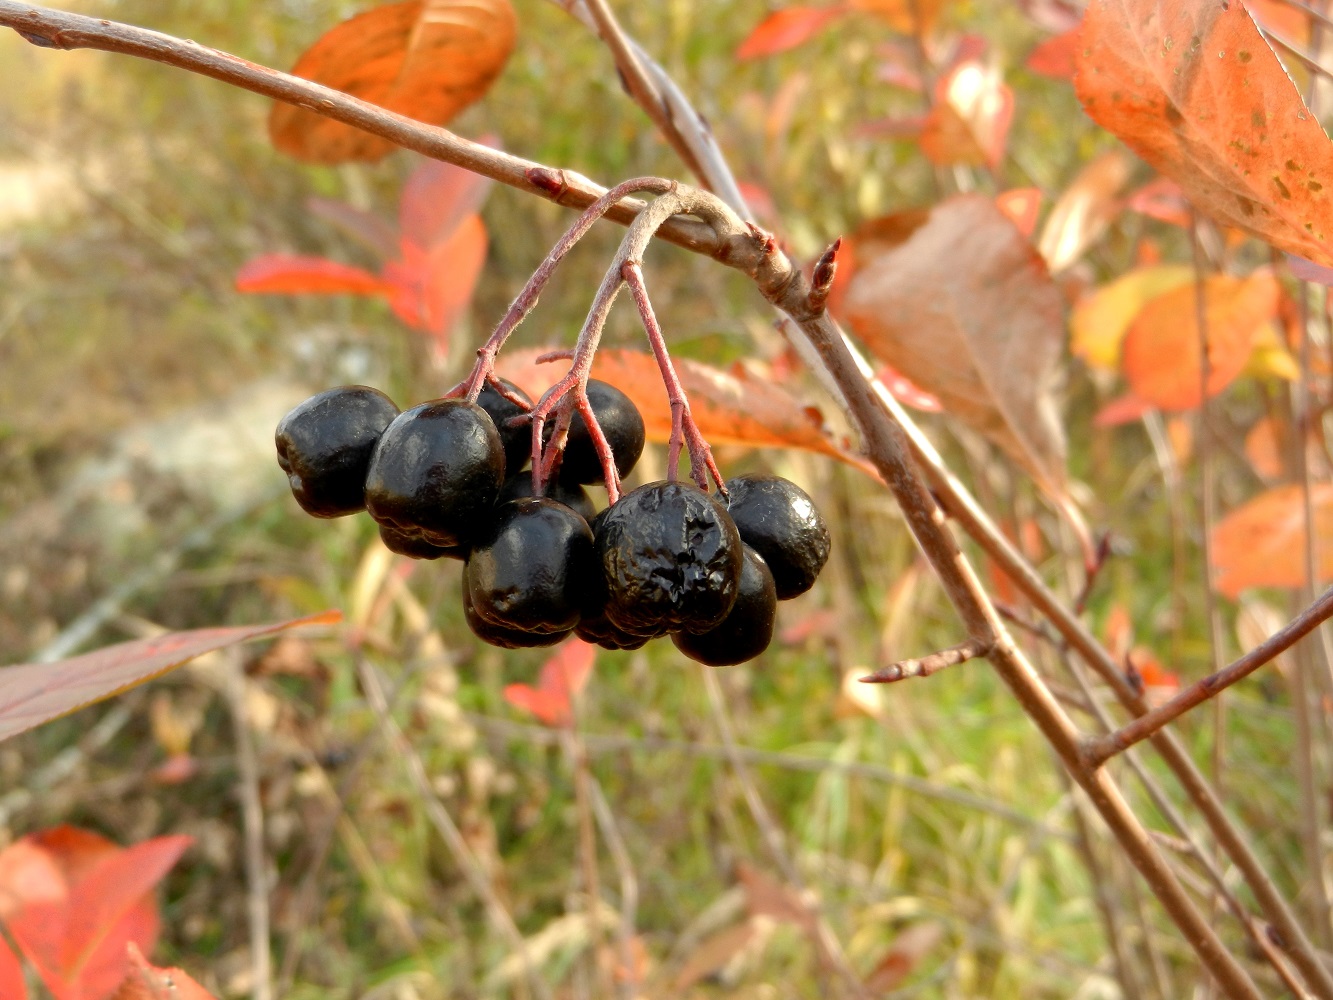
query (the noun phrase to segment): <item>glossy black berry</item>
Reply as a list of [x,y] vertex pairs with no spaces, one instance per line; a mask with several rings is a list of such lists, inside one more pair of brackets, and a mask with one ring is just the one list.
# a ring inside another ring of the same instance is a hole
[[[645,427],[642,417],[632,399],[614,386],[596,379],[587,381],[587,393],[590,406],[610,446],[618,473],[623,477],[632,469],[642,453],[645,441]],[[566,446],[560,469],[560,477],[570,483],[591,484],[604,482],[604,473],[583,417],[576,412],[571,423]]]
[[672,635],[672,641],[680,651],[692,659],[710,666],[724,666],[738,664],[757,656],[767,648],[772,638],[776,616],[777,596],[772,575],[762,556],[745,544],[743,566],[738,594],[732,609],[719,625],[707,632],[696,634],[677,632]]
[[418,531],[404,531],[384,525],[379,525],[379,532],[382,542],[391,552],[417,559],[427,559],[452,558],[463,560],[467,558],[469,548],[465,545],[446,547],[437,546],[425,540]]
[[[511,475],[524,467],[531,457],[532,428],[530,422],[523,422],[515,426],[508,423],[511,419],[527,412],[500,393],[488,382],[478,396],[476,402],[491,418],[499,434],[504,451],[507,474]],[[500,379],[507,391],[524,400],[530,409],[532,403],[530,397],[516,385],[504,379]]]
[[728,480],[726,486],[729,496],[728,510],[744,542],[763,555],[773,576],[779,601],[790,599],[810,589],[826,562],[830,552],[830,535],[827,525],[811,499],[802,489],[786,479],[769,475],[745,475]]
[[[564,483],[558,479],[547,486],[547,496],[570,507],[590,523],[597,514],[590,496],[582,486],[572,483]],[[522,471],[507,477],[501,489],[497,503],[502,504],[510,500],[524,499],[532,497],[532,479],[530,471]]]
[[342,386],[319,393],[296,406],[278,424],[275,437],[279,466],[286,472],[294,496],[304,511],[317,517],[332,518],[365,510],[363,490],[371,455],[380,436],[399,413],[394,403],[380,391],[366,386]]
[[465,587],[463,593],[463,608],[465,620],[470,630],[481,640],[491,645],[508,649],[531,648],[551,646],[559,642],[569,634],[568,630],[562,632],[540,633],[511,628],[489,622],[478,616]]
[[477,617],[504,628],[547,634],[567,632],[578,623],[586,600],[585,592],[597,572],[591,531],[583,518],[568,507],[547,497],[510,501],[496,510],[490,531],[476,542],[465,566],[463,584]]
[[605,615],[616,627],[630,634],[654,635],[660,630],[702,632],[720,625],[735,601],[742,569],[742,545],[736,527],[719,501],[690,484],[658,482],[631,491],[599,516],[595,541],[607,589]]
[[426,402],[401,413],[385,430],[373,452],[365,484],[365,502],[372,517],[382,525],[445,549],[467,544],[487,526],[503,478],[504,458],[499,436],[491,419],[480,407],[458,398]]
[[604,606],[591,615],[586,613],[574,630],[575,635],[587,642],[595,644],[609,650],[632,650],[640,648],[652,639],[668,633],[662,629],[655,630],[652,634],[639,635],[627,632],[616,625],[606,616]]

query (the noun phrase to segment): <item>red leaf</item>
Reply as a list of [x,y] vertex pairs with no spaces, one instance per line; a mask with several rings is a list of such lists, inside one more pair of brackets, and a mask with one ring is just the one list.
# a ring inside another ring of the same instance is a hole
[[235,284],[237,290],[244,293],[291,294],[335,294],[390,295],[394,289],[390,282],[363,269],[315,256],[263,254],[247,262],[237,274]]
[[57,1000],[101,1000],[114,992],[126,975],[126,944],[132,941],[149,950],[156,941],[159,920],[152,890],[190,844],[191,838],[178,836],[157,838],[123,849],[97,835],[70,827],[60,827],[21,839],[0,855],[0,891],[6,928]]
[[27,1000],[28,995],[21,964],[2,936],[0,939],[0,996],[9,1000]]
[[505,700],[515,707],[529,712],[548,726],[569,726],[572,721],[572,699],[586,686],[595,662],[596,646],[571,636],[542,667],[538,687],[521,684],[506,685],[503,693]]
[[449,239],[462,222],[478,211],[486,197],[492,182],[488,179],[460,167],[434,160],[426,160],[414,170],[405,183],[399,199],[399,229],[402,239],[427,249]]
[[996,196],[995,201],[997,206],[1014,224],[1024,236],[1030,239],[1034,233],[1043,195],[1039,188],[1019,188],[1005,191]]
[[178,968],[160,968],[152,966],[134,943],[130,942],[128,946],[129,969],[112,1000],[216,1000],[209,993],[184,971]]
[[1152,404],[1129,393],[1106,404],[1093,417],[1093,427],[1104,428],[1122,425],[1139,420],[1145,414],[1154,409]]
[[764,19],[738,47],[735,56],[739,61],[775,55],[795,48],[812,38],[830,22],[846,13],[843,6],[823,7],[795,6],[776,11]]
[[997,71],[973,58],[959,63],[936,83],[934,102],[923,127],[920,139],[921,148],[930,161],[940,165],[984,163],[995,169],[1002,160],[1014,111],[1014,96]]
[[267,625],[198,629],[118,644],[59,662],[20,665],[0,668],[0,741],[138,685],[207,652],[302,625],[334,623],[342,618],[338,611],[329,612]]
[[427,255],[424,295],[424,320],[426,328],[442,350],[448,343],[451,331],[471,300],[486,259],[488,240],[486,228],[480,216],[474,214],[467,217],[446,240],[431,247]]
[[1073,80],[1076,69],[1075,56],[1079,41],[1080,30],[1077,26],[1069,30],[1049,38],[1038,45],[1031,51],[1025,63],[1026,67],[1032,72],[1056,79]]
[[1165,177],[1159,176],[1131,193],[1125,204],[1126,208],[1165,223],[1187,228],[1193,220],[1190,206],[1179,184]]
[[943,407],[936,396],[918,387],[907,378],[889,365],[884,365],[875,373],[875,378],[882,383],[892,396],[903,404],[925,412],[942,412]]
[[398,241],[392,225],[376,214],[359,209],[342,201],[318,196],[311,196],[306,199],[305,205],[310,214],[327,221],[369,249],[382,259],[387,259],[395,253]]
[[1333,204],[1330,200],[1330,142],[1243,5],[1215,0],[1094,0],[1086,9],[1077,59],[1076,91],[1090,117],[1117,136],[1152,166],[1179,184],[1192,204],[1225,224],[1237,227],[1283,250],[1325,264],[1333,264]]

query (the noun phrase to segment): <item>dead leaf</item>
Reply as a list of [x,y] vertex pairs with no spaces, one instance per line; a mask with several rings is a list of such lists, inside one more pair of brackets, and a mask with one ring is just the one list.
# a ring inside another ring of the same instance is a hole
[[672,987],[678,992],[684,992],[725,966],[751,943],[758,930],[754,920],[748,919],[742,923],[724,929],[703,940],[691,953],[675,977]]
[[1228,225],[1237,227],[1284,250],[1324,264],[1333,264],[1328,242],[1333,233],[1333,212],[1328,195],[1330,142],[1243,5],[1206,0],[1092,0],[1085,13],[1075,89],[1087,113],[1158,170],[1178,183],[1195,207]]
[[[1160,409],[1174,411],[1196,408],[1201,400],[1200,371],[1200,342],[1195,283],[1169,290],[1148,302],[1131,323],[1124,340],[1121,367],[1134,395]],[[1210,397],[1221,391],[1246,367],[1259,326],[1276,316],[1280,293],[1279,282],[1269,270],[1261,270],[1244,279],[1226,275],[1209,275],[1204,284],[1205,313],[1210,371],[1208,393]]]
[[933,921],[914,925],[900,932],[889,949],[876,964],[875,969],[865,978],[864,987],[872,996],[888,993],[896,989],[920,964],[922,959],[939,944],[944,934],[944,925]]
[[[1227,597],[1235,600],[1244,589],[1257,586],[1298,587],[1306,581],[1305,563],[1306,535],[1302,488],[1298,485],[1285,485],[1266,491],[1228,514],[1212,530],[1211,538],[1216,590]],[[1321,582],[1333,578],[1333,484],[1316,484],[1312,489],[1318,577]]]
[[1129,179],[1133,168],[1133,160],[1121,150],[1111,150],[1097,157],[1085,166],[1058,199],[1047,218],[1037,245],[1039,251],[1053,272],[1061,271],[1077,261],[1102,234],[1121,209],[1119,194]]
[[[795,447],[835,457],[874,476],[873,468],[834,436],[804,402],[771,381],[756,377],[743,370],[729,372],[686,358],[672,360],[689,399],[695,421],[710,445],[734,444],[752,447]],[[629,349],[601,348],[596,354],[591,376],[615,385],[634,399],[644,419],[648,440],[667,442],[671,428],[670,407],[655,359],[650,353]],[[559,364],[536,364],[534,359],[552,348],[505,351],[497,361],[496,372],[517,384],[537,400],[566,370]]]
[[929,210],[895,214],[863,224],[849,241],[856,265],[841,305],[852,327],[873,353],[940,401],[946,412],[993,440],[1050,492],[1062,496],[1065,477],[1065,441],[1056,399],[1060,380],[1064,333],[1062,296],[1038,254],[990,199],[977,194],[953,197]]
[[1115,371],[1119,366],[1122,341],[1132,322],[1148,302],[1170,289],[1192,282],[1195,269],[1186,265],[1159,265],[1135,268],[1083,298],[1075,308],[1071,317],[1071,352],[1082,359],[1091,367],[1106,371]]
[[752,917],[767,917],[776,921],[790,923],[817,937],[816,918],[798,890],[783,884],[759,869],[741,860],[736,867],[736,874],[745,894],[747,909]]
[[[377,6],[332,28],[301,56],[292,73],[428,124],[443,125],[484,94],[502,68],[514,46],[517,22],[509,0],[413,0]],[[397,147],[393,143],[294,105],[276,103],[269,118],[270,139],[278,150],[303,161],[333,164],[355,160],[375,162]]]
[[340,612],[333,611],[268,625],[199,629],[117,644],[59,662],[20,665],[0,668],[0,741],[148,681],[204,653],[302,625],[332,623],[340,620]]

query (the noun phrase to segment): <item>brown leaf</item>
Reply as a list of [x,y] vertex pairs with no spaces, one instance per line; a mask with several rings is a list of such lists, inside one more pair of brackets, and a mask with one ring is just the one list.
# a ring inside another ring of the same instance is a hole
[[[1196,288],[1193,282],[1167,291],[1148,302],[1131,323],[1123,341],[1122,370],[1135,396],[1163,410],[1174,411],[1196,408],[1200,402],[1200,344]],[[1207,389],[1210,397],[1221,391],[1243,370],[1250,356],[1257,329],[1277,313],[1280,288],[1271,271],[1259,270],[1245,280],[1228,275],[1209,275],[1204,286],[1210,375]]]
[[[1300,485],[1285,485],[1266,491],[1231,512],[1214,527],[1211,536],[1216,590],[1233,600],[1246,588],[1256,586],[1298,587],[1306,581],[1305,562],[1306,536],[1302,491]],[[1316,484],[1312,495],[1318,576],[1321,581],[1333,577],[1333,484]]]
[[0,668],[0,741],[138,685],[207,652],[302,625],[336,622],[341,614],[333,611],[269,625],[200,629],[118,644],[59,662],[20,665]]
[[865,990],[873,996],[892,992],[912,973],[926,955],[937,946],[944,934],[944,926],[937,922],[927,922],[911,926],[898,934],[889,950],[883,955],[864,982]]
[[1328,195],[1330,142],[1242,4],[1203,0],[1093,0],[1085,12],[1075,88],[1086,112],[1162,173],[1178,183],[1198,209],[1287,251],[1326,264],[1332,264],[1333,206]]
[[727,964],[749,944],[757,931],[755,921],[748,919],[742,923],[724,929],[706,938],[691,953],[674,979],[673,986],[677,992],[683,992],[717,971]]
[[[375,7],[331,29],[300,57],[292,73],[431,125],[443,125],[485,93],[513,50],[517,20],[508,0],[411,0]],[[396,147],[393,143],[294,105],[275,104],[269,119],[270,138],[277,149],[301,160],[332,165],[350,160],[377,161]]]
[[1064,337],[1062,297],[1040,256],[991,200],[978,194],[953,197],[928,210],[900,213],[862,224],[850,241],[856,264],[841,306],[852,327],[874,353],[942,402],[945,411],[994,441],[1051,492],[1062,496],[1065,477],[1065,441],[1055,396],[1061,379],[1061,350]]
[[[688,397],[694,419],[710,445],[737,444],[752,447],[796,447],[837,458],[874,476],[873,468],[825,428],[820,417],[786,389],[741,370],[729,372],[689,359],[673,359],[675,368]],[[648,440],[667,442],[671,428],[670,404],[655,360],[650,353],[629,349],[602,348],[596,355],[591,376],[615,385],[634,399],[643,416]],[[565,373],[565,367],[557,363],[536,365],[535,359],[550,348],[507,351],[498,358],[496,372],[516,383],[536,399]]]
[[814,915],[797,890],[781,883],[761,870],[743,861],[737,863],[736,873],[745,893],[747,908],[752,917],[763,916],[781,922],[791,923],[812,935],[817,935]]

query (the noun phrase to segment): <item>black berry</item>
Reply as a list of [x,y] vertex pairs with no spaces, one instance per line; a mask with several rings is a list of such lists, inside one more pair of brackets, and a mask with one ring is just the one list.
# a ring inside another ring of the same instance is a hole
[[631,491],[599,516],[595,541],[607,589],[605,615],[616,627],[629,634],[654,635],[661,630],[703,632],[720,625],[735,601],[742,569],[742,545],[734,524],[719,501],[690,484],[658,482]]
[[487,526],[503,478],[504,458],[499,436],[491,419],[480,407],[460,399],[445,399],[424,403],[403,412],[385,430],[373,452],[365,484],[365,502],[372,517],[381,524],[443,549],[467,544]]
[[[523,422],[515,426],[508,423],[512,418],[524,415],[527,411],[501,394],[488,382],[478,396],[476,403],[487,412],[495,425],[504,450],[507,474],[511,475],[524,467],[531,457],[532,430],[530,422]],[[530,397],[516,385],[504,379],[500,379],[507,391],[525,401],[530,409],[532,403]]]
[[811,499],[802,489],[786,479],[769,475],[746,475],[727,480],[726,487],[729,495],[728,510],[744,542],[764,557],[772,574],[779,600],[790,599],[810,589],[826,562],[830,552],[830,535],[827,525]]
[[745,544],[743,566],[738,594],[732,609],[718,626],[704,633],[696,634],[677,632],[672,635],[672,641],[680,651],[692,659],[710,666],[724,666],[738,664],[757,656],[767,648],[772,638],[776,614],[777,596],[772,576],[762,556]]
[[[547,496],[570,507],[590,523],[597,513],[590,496],[582,486],[574,483],[564,483],[558,479],[547,486]],[[502,485],[497,503],[502,504],[510,500],[524,499],[532,497],[532,479],[530,471],[522,471],[509,476]]]
[[[622,478],[632,469],[642,453],[645,441],[645,428],[642,417],[632,399],[616,387],[595,379],[587,382],[587,393],[589,404],[610,446],[618,473]],[[604,482],[604,472],[583,417],[576,411],[570,426],[567,442],[560,469],[560,477],[570,483],[591,484]]]
[[466,559],[469,549],[464,545],[448,547],[437,546],[425,540],[417,530],[406,531],[380,524],[379,533],[382,541],[386,548],[395,553],[417,559],[426,559],[430,560],[448,557],[461,560]]
[[379,437],[399,413],[394,403],[380,391],[366,386],[342,386],[319,393],[296,406],[278,424],[275,437],[279,466],[286,472],[295,499],[307,513],[328,519],[365,510],[363,491],[371,455]]
[[530,648],[550,646],[559,642],[569,634],[568,630],[562,632],[540,633],[511,628],[489,622],[477,615],[465,587],[463,593],[463,608],[465,620],[470,629],[478,638],[491,645],[509,649]]
[[578,623],[585,600],[585,591],[597,571],[593,549],[593,538],[586,521],[566,505],[547,498],[530,498],[508,502],[497,509],[490,531],[475,544],[467,561],[462,582],[477,617],[507,629],[548,634],[567,632]]

